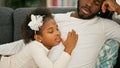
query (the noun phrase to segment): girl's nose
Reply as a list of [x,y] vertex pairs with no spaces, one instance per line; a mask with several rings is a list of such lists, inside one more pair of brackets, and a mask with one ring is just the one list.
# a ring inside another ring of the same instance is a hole
[[56,35],[60,35],[60,31],[57,30],[56,33]]

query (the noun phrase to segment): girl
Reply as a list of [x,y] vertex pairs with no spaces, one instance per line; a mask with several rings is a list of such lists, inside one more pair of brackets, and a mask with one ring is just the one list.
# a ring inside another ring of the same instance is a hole
[[[22,26],[21,30],[22,36],[24,40],[24,42],[26,45],[20,52],[14,55],[10,56],[10,60],[9,63],[10,63],[9,65],[5,64],[6,63],[0,65],[1,66],[0,68],[8,68],[4,66],[8,66],[10,68],[67,68],[67,65],[70,59],[70,55],[73,49],[74,49],[78,39],[78,36],[74,30],[72,30],[72,31],[68,33],[68,36],[66,40],[65,41],[61,39],[61,35],[59,30],[58,27],[58,26],[53,18],[52,14],[51,13],[48,9],[44,8],[40,8],[36,9],[27,16]],[[47,56],[49,53],[50,49],[54,46],[58,45],[61,41],[62,41],[62,42],[65,47],[64,51],[59,58],[55,63],[52,63]]]

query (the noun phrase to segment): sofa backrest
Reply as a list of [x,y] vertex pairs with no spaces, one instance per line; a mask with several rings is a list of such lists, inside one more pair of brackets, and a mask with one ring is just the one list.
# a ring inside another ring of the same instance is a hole
[[[15,10],[13,16],[14,14],[13,18],[14,16],[14,41],[21,39],[21,35],[20,31],[21,27],[21,23],[23,23],[23,21],[26,15],[27,14],[33,10],[34,9],[36,8],[19,8]],[[64,13],[69,11],[73,11],[77,9],[75,8],[48,8],[54,13]]]
[[21,24],[22,24],[24,19],[26,15],[27,14],[33,10],[35,8],[19,8],[15,10],[13,15],[14,21],[14,41],[17,40],[21,39],[21,32],[20,34]]
[[13,9],[5,7],[0,7],[0,44],[11,42],[13,41],[13,22],[12,15],[14,11],[13,10]]

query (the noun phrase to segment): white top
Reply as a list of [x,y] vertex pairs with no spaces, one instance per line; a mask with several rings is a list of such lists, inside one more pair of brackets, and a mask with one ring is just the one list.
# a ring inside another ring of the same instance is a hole
[[[98,54],[101,48],[101,47],[107,39],[111,39],[111,38],[120,42],[120,25],[119,25],[115,22],[111,20],[105,19],[99,17],[95,17],[92,19],[87,20],[81,19],[79,19],[71,17],[70,16],[71,13],[66,13],[68,14],[57,14],[56,13],[55,18],[59,25],[61,32],[63,38],[66,38],[67,36],[68,31],[71,31],[73,29],[77,32],[79,37],[77,45],[73,52],[71,56],[72,58],[69,65],[68,64],[68,68],[94,68],[94,67],[96,60]],[[59,56],[60,53],[61,55],[60,50],[62,53],[62,46],[60,45],[53,49],[53,50],[50,56],[49,56],[54,62],[55,60],[55,58]]]
[[24,47],[21,51],[16,54],[12,56],[10,56],[11,58],[10,64],[12,65],[8,65],[11,67],[9,68],[39,68],[37,67],[42,68],[66,68],[66,66],[67,66],[70,59],[70,55],[68,53],[64,52],[62,53],[58,60],[54,63],[51,63],[53,62],[49,60],[47,56],[49,54],[49,50],[45,47],[39,42],[35,41],[33,41],[31,42]]

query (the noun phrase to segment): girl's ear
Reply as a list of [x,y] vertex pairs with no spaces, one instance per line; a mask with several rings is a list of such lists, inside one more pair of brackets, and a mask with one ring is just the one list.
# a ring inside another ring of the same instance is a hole
[[34,35],[34,39],[40,42],[41,42],[41,36],[36,34]]

